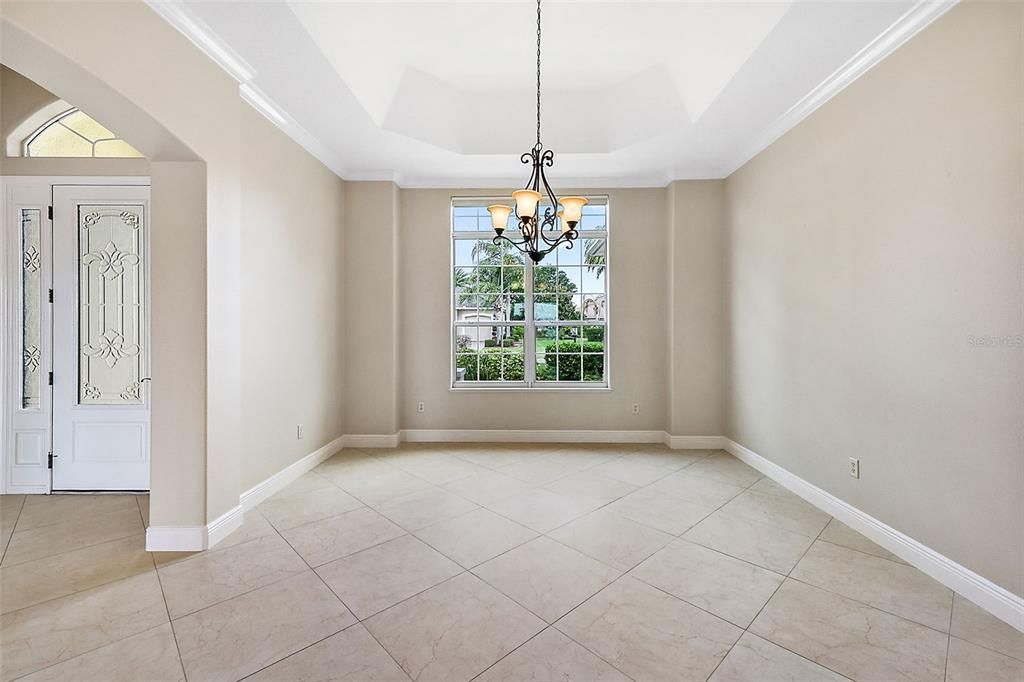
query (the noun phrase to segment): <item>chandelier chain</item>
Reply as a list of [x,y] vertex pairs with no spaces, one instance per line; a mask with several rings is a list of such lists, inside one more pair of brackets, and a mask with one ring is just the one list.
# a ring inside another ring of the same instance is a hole
[[537,127],[537,140],[536,147],[539,151],[542,147],[541,140],[541,0],[537,0],[537,65],[536,82],[537,86],[536,101]]

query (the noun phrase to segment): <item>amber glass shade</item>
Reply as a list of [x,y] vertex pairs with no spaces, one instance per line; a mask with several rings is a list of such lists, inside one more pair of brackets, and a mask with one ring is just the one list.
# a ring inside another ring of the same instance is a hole
[[492,205],[487,207],[492,219],[492,227],[497,231],[506,229],[509,217],[512,211],[511,207],[504,205]]

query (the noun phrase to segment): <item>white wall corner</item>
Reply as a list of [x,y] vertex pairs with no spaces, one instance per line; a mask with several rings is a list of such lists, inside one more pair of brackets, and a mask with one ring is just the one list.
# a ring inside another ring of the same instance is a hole
[[965,597],[1018,630],[1024,632],[1024,598],[1014,594],[956,562],[792,473],[749,449],[727,438],[725,449],[738,458],[804,499],[898,556],[939,582]]
[[345,448],[394,448],[398,447],[401,437],[401,433],[393,434],[346,434],[343,438],[343,444]]
[[207,548],[207,526],[149,526],[146,531],[146,552],[169,552],[174,551],[178,552],[201,551]]
[[246,491],[240,497],[240,507],[243,512],[254,508],[262,502],[341,450],[343,446],[344,436],[340,436],[285,468]]
[[725,448],[727,440],[724,436],[675,436],[665,432],[663,441],[666,446],[672,449],[716,450]]

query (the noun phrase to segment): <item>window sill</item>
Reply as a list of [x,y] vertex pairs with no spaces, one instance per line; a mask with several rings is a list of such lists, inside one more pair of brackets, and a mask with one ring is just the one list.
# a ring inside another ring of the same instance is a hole
[[591,386],[562,386],[540,387],[516,386],[450,386],[447,390],[451,393],[487,393],[506,392],[529,393],[607,393],[612,391],[611,386],[598,384]]

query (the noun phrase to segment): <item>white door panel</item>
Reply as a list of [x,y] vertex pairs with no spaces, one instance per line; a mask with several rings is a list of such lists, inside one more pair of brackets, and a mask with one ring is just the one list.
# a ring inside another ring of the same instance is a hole
[[53,191],[53,289],[53,490],[149,490],[149,347],[148,294],[149,187],[54,186]]

